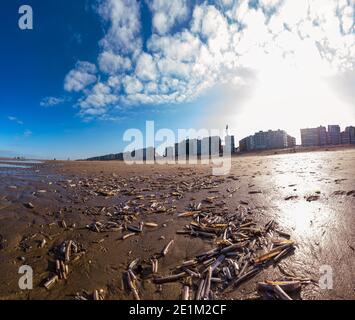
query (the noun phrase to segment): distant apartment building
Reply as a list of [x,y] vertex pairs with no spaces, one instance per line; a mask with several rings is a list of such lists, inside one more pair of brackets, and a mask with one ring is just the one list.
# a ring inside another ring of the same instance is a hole
[[327,140],[327,144],[330,145],[337,145],[341,144],[341,130],[339,125],[328,125]]
[[234,136],[228,135],[225,138],[225,144],[223,150],[224,151],[227,153],[231,153],[231,154],[235,153],[236,150],[235,145],[235,140]]
[[349,126],[351,127],[347,127],[346,130],[347,131],[349,132],[350,138],[350,142],[351,144],[355,144],[355,127],[353,126]]
[[319,130],[319,142],[321,146],[327,145],[327,133],[326,128],[321,126]]
[[179,157],[184,157],[188,158],[190,154],[191,155],[196,155],[201,154],[202,147],[201,140],[197,139],[187,139],[175,144],[175,149],[174,147],[175,157],[181,156]]
[[273,131],[269,130],[267,134],[267,145],[268,149],[274,149],[283,148],[287,148],[287,135],[286,131],[281,130]]
[[123,161],[124,154],[123,153],[120,153],[116,154],[112,154],[101,156],[89,158],[88,157],[87,161],[111,161],[115,160],[119,161]]
[[134,150],[130,152],[123,153],[111,154],[95,157],[89,158],[85,160],[89,161],[122,161],[129,158],[134,158],[134,157],[138,160],[154,160],[156,155],[155,154],[155,148],[150,147],[152,148],[146,148],[142,149]]
[[260,132],[255,133],[254,138],[254,147],[256,150],[267,149],[267,133],[262,131],[258,131]]
[[348,144],[355,144],[355,127],[350,126],[346,128],[344,132],[341,132],[341,129],[339,125],[329,125],[328,128],[321,126],[317,128],[313,128],[301,129],[301,134],[302,146],[306,147],[317,146],[333,145]]
[[153,147],[146,147],[148,148],[143,148],[135,150],[129,153],[127,153],[127,155],[126,159],[130,159],[130,158],[135,161],[155,161],[156,157],[156,149]]
[[220,137],[218,136],[214,136],[210,137],[206,137],[201,140],[202,150],[201,155],[207,155],[216,156],[222,153],[223,150],[222,145],[222,141]]
[[[189,159],[189,157],[198,156],[198,157],[203,156],[219,156],[223,151],[221,138],[218,136],[214,136],[212,137],[206,137],[202,139],[186,139],[178,143],[171,147],[167,147],[164,155],[165,157],[173,155],[177,158],[184,159]],[[234,137],[228,141],[234,144]]]
[[320,146],[327,145],[327,139],[328,139],[326,127],[321,126],[317,128],[313,128],[301,129],[301,136],[302,146],[308,147],[315,146]]
[[291,147],[295,146],[296,142],[295,138],[289,136],[284,130],[280,130],[274,131],[271,130],[267,131],[260,131],[251,136],[247,137],[243,139],[239,142],[239,148],[241,152],[257,150],[280,149]]
[[355,144],[355,127],[351,126],[345,128],[344,132],[341,133],[341,144]]
[[296,146],[296,138],[289,135],[287,135],[287,146],[288,148],[292,148]]
[[343,132],[341,132],[341,144],[351,144],[351,140],[349,132],[345,131]]
[[251,135],[239,141],[239,151],[241,152],[250,151],[255,149],[254,142],[254,137],[255,136]]

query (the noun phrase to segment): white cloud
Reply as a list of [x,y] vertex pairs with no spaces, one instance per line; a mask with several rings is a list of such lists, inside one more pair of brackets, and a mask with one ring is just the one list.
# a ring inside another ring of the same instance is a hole
[[110,87],[106,85],[101,83],[97,83],[92,89],[86,98],[82,99],[79,103],[81,110],[80,115],[85,117],[86,116],[93,116],[105,114],[108,110],[107,106],[118,101],[118,97],[112,93],[112,91]]
[[153,35],[149,40],[147,45],[149,50],[156,54],[162,58],[166,58],[183,62],[194,62],[199,51],[200,50],[201,42],[199,38],[190,32],[186,30],[176,34],[172,36],[161,36]]
[[[354,17],[355,15],[355,2],[351,0],[350,0],[349,4],[348,2],[344,0],[339,2],[337,8],[337,14],[341,28],[341,31],[346,34],[354,33],[355,27]],[[353,5],[348,5],[351,4]]]
[[273,7],[277,7],[284,1],[282,0],[259,0],[259,3],[262,7],[267,8]]
[[192,31],[200,34],[204,38],[208,40],[218,37],[222,32],[222,36],[225,37],[228,29],[228,23],[224,14],[215,7],[211,5],[208,6],[204,5],[196,7],[193,13]]
[[65,90],[71,92],[78,92],[84,89],[89,85],[95,83],[97,79],[96,74],[97,70],[95,65],[88,62],[79,61],[76,65],[75,69],[71,70],[65,77],[64,86]]
[[[80,62],[66,77],[65,86],[68,91],[83,91],[84,96],[80,101],[81,114],[101,117],[118,105],[122,107],[143,104],[155,104],[180,103],[193,100],[215,86],[230,85],[237,87],[247,84],[254,79],[251,75],[258,75],[259,81],[266,81],[271,74],[274,83],[282,83],[275,76],[288,76],[283,73],[273,72],[285,64],[285,70],[301,72],[323,76],[329,76],[343,70],[355,70],[354,13],[353,0],[336,0],[332,1],[316,0],[259,0],[258,5],[252,8],[247,0],[218,0],[214,6],[203,3],[190,8],[186,1],[173,0],[169,1],[152,0],[147,2],[152,12],[153,33],[146,41],[144,47],[141,32],[141,23],[140,6],[137,0],[105,0],[100,7],[99,13],[109,24],[107,32],[100,43],[101,52],[98,58],[99,74],[93,64]],[[179,23],[181,27],[178,32],[173,28]],[[92,90],[86,88],[98,81]],[[190,21],[185,21],[189,16],[190,9],[192,14]]]
[[17,118],[13,116],[8,116],[8,120],[15,122],[20,125],[23,125],[24,124],[23,121],[22,121]]
[[49,107],[61,104],[67,101],[68,101],[68,99],[63,97],[46,97],[42,99],[40,103],[40,106],[45,107]]
[[123,80],[123,86],[124,84],[125,92],[129,95],[139,93],[143,90],[143,86],[140,80],[134,77],[130,76],[126,76]]
[[109,51],[105,51],[100,54],[98,61],[99,67],[102,72],[113,75],[118,73],[119,72],[123,71],[128,70],[131,68],[131,63],[130,59],[117,54],[117,55]]
[[139,57],[137,61],[136,69],[136,73],[137,77],[141,79],[143,81],[152,81],[156,80],[157,76],[157,69],[156,64],[151,55],[150,55],[146,53],[142,53]]
[[111,88],[113,92],[119,92],[119,91],[121,87],[122,81],[121,77],[117,76],[110,76],[107,81],[107,85]]
[[142,43],[140,35],[141,28],[140,17],[139,1],[135,0],[106,0],[100,5],[99,12],[102,17],[109,22],[110,26],[108,31],[100,43],[105,51],[121,52],[129,54],[138,54],[141,49]]
[[170,1],[162,0],[147,0],[147,3],[151,10],[153,15],[152,22],[153,28],[155,32],[161,35],[168,33],[177,23],[180,23],[187,19],[189,13],[188,0],[168,0]]

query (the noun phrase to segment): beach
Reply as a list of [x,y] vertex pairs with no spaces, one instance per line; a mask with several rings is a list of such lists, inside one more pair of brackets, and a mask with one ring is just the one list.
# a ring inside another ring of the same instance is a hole
[[[130,263],[139,258],[137,272],[140,298],[157,300],[180,299],[184,281],[177,281],[156,285],[148,267],[170,241],[174,240],[167,254],[159,257],[158,277],[174,274],[176,266],[214,248],[223,235],[213,239],[180,233],[193,219],[192,215],[178,216],[192,210],[190,206],[201,205],[195,210],[221,216],[243,211],[259,228],[274,220],[279,232],[289,235],[295,243],[295,250],[277,264],[268,266],[255,276],[237,287],[212,285],[215,299],[262,299],[256,291],[257,282],[268,280],[279,280],[291,277],[308,280],[294,299],[354,299],[355,247],[355,148],[338,150],[283,154],[253,155],[232,158],[231,172],[224,176],[213,176],[210,165],[128,165],[122,162],[47,161],[22,168],[0,168],[0,299],[72,299],[102,290],[106,300],[134,299],[134,295],[125,289],[123,277]],[[55,271],[56,256],[61,245],[70,241],[76,243],[75,259],[71,259],[66,279],[58,280],[49,290],[44,285]],[[33,290],[21,290],[17,284],[21,275],[17,272],[22,264],[33,268]],[[332,288],[321,288],[318,283],[322,276],[322,270],[331,270]],[[192,298],[197,289],[194,285],[190,285]],[[283,238],[274,231],[273,237]]]

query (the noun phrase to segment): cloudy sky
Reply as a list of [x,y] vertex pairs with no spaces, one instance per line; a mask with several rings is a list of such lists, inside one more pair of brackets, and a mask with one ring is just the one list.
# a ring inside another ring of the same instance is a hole
[[227,123],[238,140],[259,130],[284,129],[299,138],[299,128],[330,124],[355,125],[355,47],[354,28],[355,0],[222,0],[208,1],[166,0],[38,1],[27,1],[34,9],[34,31],[19,31],[17,25],[19,0],[5,6],[2,20],[9,26],[0,31],[2,37],[8,44],[0,56],[4,71],[0,84],[5,94],[0,97],[1,112],[0,127],[0,152],[19,152],[54,157],[80,157],[120,151],[123,147],[122,134],[128,128],[144,128],[145,120],[155,120],[157,128],[224,128]]

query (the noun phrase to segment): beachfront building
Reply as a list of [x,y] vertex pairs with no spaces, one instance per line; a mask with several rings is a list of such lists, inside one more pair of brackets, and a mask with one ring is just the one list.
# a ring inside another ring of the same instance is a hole
[[355,127],[351,126],[346,128],[342,133],[339,125],[330,125],[327,132],[326,127],[311,128],[305,129],[301,129],[301,133],[302,145],[304,147],[319,147],[327,145],[335,145],[333,146],[344,144],[355,144]]
[[190,157],[188,156],[190,155],[194,156],[195,155],[200,155],[201,153],[201,140],[197,139],[187,139],[175,144],[175,157],[186,158]]
[[328,125],[327,142],[328,145],[337,145],[341,144],[341,130],[339,125]]
[[301,129],[301,134],[302,146],[306,147],[310,147],[330,145],[355,144],[355,127],[351,126],[346,128],[344,132],[341,132],[341,129],[339,125],[329,125],[327,131],[326,127],[321,126],[317,128],[313,128]]
[[350,142],[351,144],[355,144],[355,127],[353,126],[349,126],[351,127],[347,127],[346,129],[349,133],[350,137]]
[[202,148],[201,155],[219,156],[222,152],[222,141],[220,137],[218,136],[214,136],[210,137],[207,137],[203,138],[201,144],[202,144]]
[[341,133],[341,144],[355,144],[355,127],[351,126],[345,128],[344,132]]
[[227,153],[231,153],[231,154],[235,153],[236,150],[235,145],[235,140],[234,136],[228,135],[225,138],[224,152],[225,150]]
[[[222,142],[221,138],[217,136],[211,137],[206,137],[202,139],[186,139],[178,143],[171,147],[166,148],[164,156],[171,156],[173,153],[175,156],[175,158],[184,159],[189,159],[189,157],[199,156],[219,156],[222,151]],[[233,139],[234,142],[234,136]]]
[[156,155],[155,152],[155,148],[151,147],[150,148],[146,148],[142,149],[134,150],[130,152],[123,153],[111,154],[95,157],[89,158],[85,160],[90,161],[122,161],[126,159],[133,158],[138,161],[141,160],[145,160],[143,161],[150,160],[155,160]]
[[250,151],[255,149],[254,144],[254,137],[255,136],[251,135],[239,141],[239,151],[242,152]]
[[321,126],[317,128],[313,128],[301,129],[301,136],[302,146],[306,147],[317,146],[322,146],[327,145],[327,140],[328,138],[327,131],[326,127]]
[[267,148],[270,149],[278,149],[287,148],[287,135],[286,131],[282,130],[279,130],[275,131],[269,130],[267,134]]
[[351,144],[351,141],[349,132],[345,131],[344,131],[342,132],[341,133],[341,144],[345,145],[347,144]]
[[295,138],[290,136],[283,130],[278,130],[274,131],[270,130],[268,131],[260,131],[251,136],[247,137],[243,139],[239,142],[239,150],[242,152],[258,150],[281,149],[295,146],[296,142]]
[[287,146],[288,148],[292,148],[296,146],[296,138],[289,135],[287,135]]
[[110,154],[96,157],[88,158],[87,161],[112,161],[114,160],[119,161],[123,161],[124,154],[122,153],[118,153],[116,154]]

